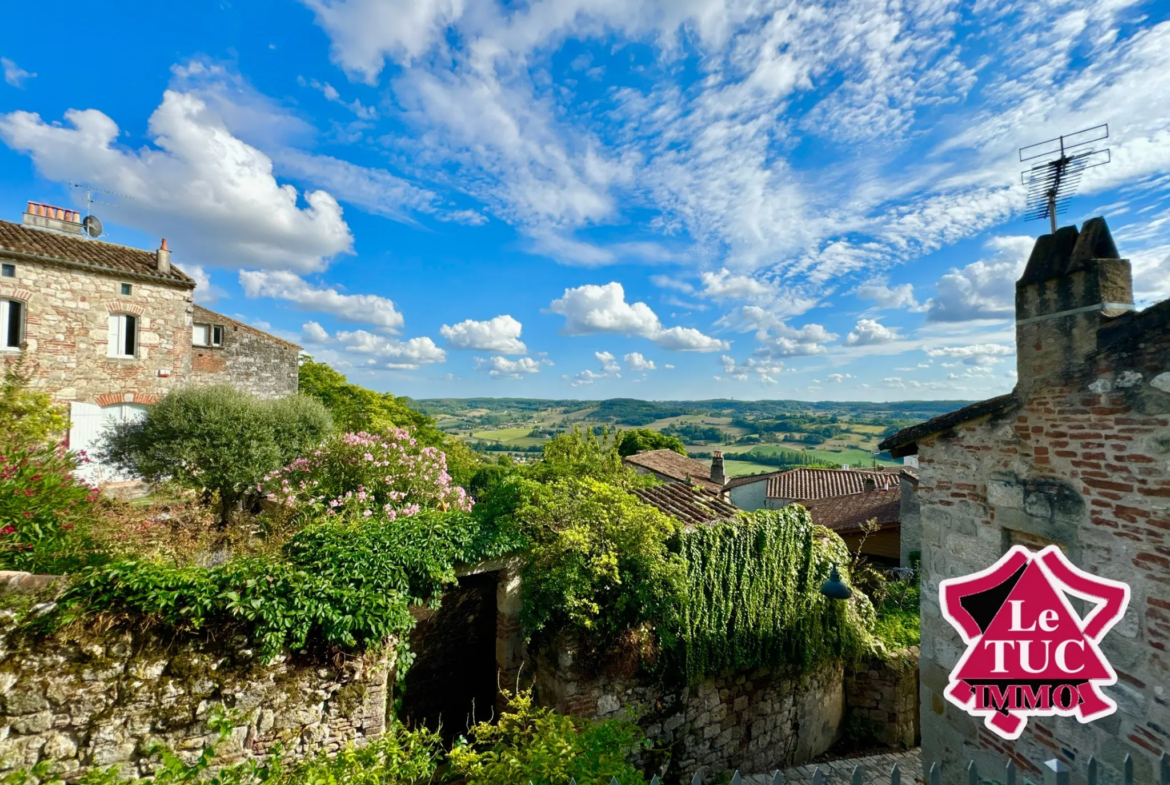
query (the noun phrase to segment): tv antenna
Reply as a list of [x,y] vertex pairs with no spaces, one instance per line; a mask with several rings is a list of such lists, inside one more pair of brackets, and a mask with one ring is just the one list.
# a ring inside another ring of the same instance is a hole
[[99,188],[87,184],[70,182],[68,186],[85,191],[86,215],[81,224],[88,236],[95,239],[103,236],[103,225],[99,218],[91,212],[92,205],[96,203],[114,207],[119,207],[117,203],[95,198],[94,194],[102,194],[127,199],[134,199],[130,195]]
[[1057,232],[1057,215],[1066,211],[1069,201],[1075,193],[1084,170],[1111,162],[1110,148],[1097,149],[1090,146],[1108,138],[1108,125],[1104,124],[1021,148],[1019,152],[1021,162],[1039,161],[1021,173],[1021,181],[1028,189],[1025,220],[1050,219],[1052,233]]

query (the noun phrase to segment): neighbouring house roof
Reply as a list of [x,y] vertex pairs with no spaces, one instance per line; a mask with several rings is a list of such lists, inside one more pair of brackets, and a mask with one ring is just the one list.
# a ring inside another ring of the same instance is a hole
[[891,471],[843,469],[798,468],[778,473],[769,477],[766,498],[801,500],[809,500],[865,492],[865,478],[873,478],[878,488],[883,488],[887,483],[892,487],[898,486],[900,480],[899,473]]
[[884,528],[900,524],[900,507],[901,491],[900,486],[893,485],[889,491],[878,490],[806,501],[803,505],[809,512],[815,524],[840,532],[859,531],[864,522],[874,519]]
[[157,268],[157,259],[154,252],[94,240],[30,228],[7,221],[0,221],[0,256],[65,265],[76,268],[113,273],[175,284],[188,288],[194,288],[196,282],[172,264],[168,272],[162,273]]
[[904,429],[882,441],[879,445],[879,450],[889,450],[894,457],[917,454],[917,441],[928,436],[949,431],[964,423],[981,417],[1000,413],[1012,407],[1016,400],[1012,392],[970,405]]
[[634,489],[633,493],[642,501],[677,519],[685,524],[702,524],[731,518],[739,512],[738,508],[723,499],[716,493],[702,486],[679,483],[669,483],[658,487]]
[[726,490],[757,482],[766,481],[772,477],[782,473],[787,470],[779,470],[777,471],[741,476],[729,479],[723,487]]
[[210,323],[230,325],[237,328],[263,337],[276,343],[282,344],[299,351],[302,347],[296,344],[263,331],[239,321],[210,310],[198,305],[193,305],[193,321],[197,323]]
[[716,491],[721,487],[711,482],[709,465],[667,449],[645,451],[626,457],[625,462],[680,482],[692,481]]

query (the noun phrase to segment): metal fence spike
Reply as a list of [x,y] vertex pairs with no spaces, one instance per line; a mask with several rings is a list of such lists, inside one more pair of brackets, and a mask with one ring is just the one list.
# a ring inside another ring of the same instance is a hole
[[851,775],[851,785],[863,785],[863,769],[859,766],[854,766]]
[[739,771],[737,769],[731,778],[730,785],[742,785],[742,778]]
[[1159,765],[1159,773],[1160,785],[1170,785],[1170,754],[1163,752],[1160,758]]
[[1005,785],[1016,785],[1017,777],[1017,768],[1015,762],[1011,760],[1009,760],[1005,767]]
[[1087,785],[1097,785],[1098,777],[1098,764],[1094,755],[1091,754],[1088,761],[1086,771]]
[[692,778],[691,785],[702,785],[701,778],[697,772]]
[[969,785],[979,785],[980,780],[975,762],[972,760],[969,764],[967,770],[968,777],[967,780]]
[[932,762],[929,770],[928,785],[941,785],[941,768],[938,762]]
[[895,762],[891,770],[890,779],[890,785],[901,785],[901,771],[898,763]]
[[1127,753],[1123,763],[1123,777],[1124,785],[1133,785],[1134,780],[1133,769],[1133,761],[1131,755]]
[[780,770],[774,770],[771,781],[771,785],[785,785],[785,779]]
[[652,778],[650,785],[661,785],[661,781],[658,775],[656,773]]
[[617,777],[611,777],[611,780],[610,785],[620,785],[620,784],[616,778]]
[[1052,759],[1045,762],[1043,766],[1044,780],[1044,785],[1069,785],[1071,772],[1067,764],[1058,759]]
[[569,784],[570,785],[576,785],[575,778],[571,778]]
[[818,765],[814,771],[812,781],[812,785],[825,785],[825,776],[820,767]]

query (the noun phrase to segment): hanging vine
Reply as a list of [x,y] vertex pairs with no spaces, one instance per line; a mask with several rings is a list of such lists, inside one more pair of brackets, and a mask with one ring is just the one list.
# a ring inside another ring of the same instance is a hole
[[686,563],[688,599],[683,620],[682,655],[686,677],[692,681],[724,669],[745,671],[761,667],[794,667],[803,669],[822,659],[848,657],[863,649],[873,623],[873,609],[859,591],[851,602],[831,601],[818,591],[834,562],[845,565],[849,558],[842,540],[815,526],[802,507],[788,507],[781,510],[762,510],[730,522],[696,528],[682,537],[682,554]]

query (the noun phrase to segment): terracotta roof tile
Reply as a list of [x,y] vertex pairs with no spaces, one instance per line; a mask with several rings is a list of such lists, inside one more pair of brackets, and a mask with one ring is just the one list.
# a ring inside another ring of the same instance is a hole
[[858,531],[863,523],[873,518],[883,527],[889,527],[900,523],[900,510],[901,488],[895,484],[889,491],[872,491],[812,500],[803,504],[816,524],[840,532]]
[[768,478],[766,498],[782,499],[807,500],[864,492],[866,478],[873,478],[878,489],[882,489],[888,483],[892,488],[899,484],[900,478],[898,472],[874,470],[800,468],[778,473]]
[[723,499],[717,494],[701,486],[694,486],[681,483],[668,483],[659,487],[635,489],[633,493],[644,502],[652,506],[686,524],[701,524],[731,518],[739,512],[738,508]]
[[645,451],[629,456],[624,459],[629,464],[649,470],[679,482],[693,481],[716,491],[720,487],[710,481],[710,465],[687,457],[671,450],[661,449],[662,450]]
[[[724,489],[729,489],[756,482],[763,481],[789,470],[776,470],[778,471],[767,472],[749,475],[744,475],[729,479],[724,485]],[[730,457],[734,458],[734,454]]]
[[196,283],[173,264],[167,273],[158,272],[155,252],[26,227],[7,221],[0,221],[0,256],[24,257],[76,267],[106,271],[173,283],[191,289]]

